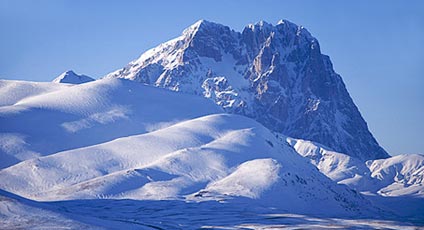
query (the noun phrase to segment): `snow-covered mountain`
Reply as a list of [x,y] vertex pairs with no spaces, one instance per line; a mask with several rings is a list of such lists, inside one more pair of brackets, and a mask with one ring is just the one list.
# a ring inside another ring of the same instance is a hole
[[263,21],[246,26],[242,32],[237,32],[223,25],[201,20],[186,29],[181,36],[160,45],[146,52],[123,68],[107,75],[106,78],[123,78],[173,90],[208,97],[228,112],[245,115],[254,119],[271,129],[292,137],[314,141],[363,160],[385,158],[389,156],[380,146],[369,131],[366,123],[349,95],[341,78],[333,69],[332,64],[328,56],[321,54],[319,43],[306,29],[283,19],[274,26]]
[[407,154],[394,156],[386,159],[370,160],[365,162],[345,154],[336,152],[321,144],[303,140],[287,138],[288,143],[301,155],[307,158],[324,174],[336,182],[347,185],[350,187],[367,194],[376,194],[386,196],[412,196],[424,198],[424,156],[420,154]]
[[124,68],[99,80],[85,79],[71,71],[65,72],[53,82],[43,83],[20,81],[0,80],[0,226],[7,228],[32,228],[36,225],[42,228],[101,229],[194,229],[207,228],[236,229],[245,228],[260,229],[283,228],[288,225],[300,228],[354,228],[358,225],[368,228],[416,229],[424,217],[424,155],[415,154],[390,157],[376,142],[345,88],[340,76],[334,72],[328,57],[320,53],[318,42],[305,29],[287,21],[281,21],[275,26],[263,22],[247,26],[241,34],[225,26],[205,21],[200,21],[184,31],[182,35],[147,52]]
[[79,75],[72,71],[73,70],[68,70],[60,75],[51,82],[58,83],[63,83],[76,84],[80,84],[92,81],[94,81],[94,79],[85,75]]
[[[325,175],[334,181],[340,184],[344,184],[364,195],[374,203],[387,210],[391,210],[398,215],[404,217],[424,218],[424,156],[420,154],[411,154],[399,155],[384,159],[363,161],[345,154],[332,151],[331,149],[318,143],[298,139],[286,138],[287,142],[301,155],[306,158],[321,171]],[[280,139],[285,139],[281,136]]]

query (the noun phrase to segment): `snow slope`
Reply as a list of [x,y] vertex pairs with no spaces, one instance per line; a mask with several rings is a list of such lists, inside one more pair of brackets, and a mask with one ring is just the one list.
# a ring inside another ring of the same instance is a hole
[[384,196],[394,197],[401,196],[410,196],[424,198],[424,156],[419,154],[407,154],[394,156],[386,159],[374,160],[370,160],[365,162],[345,154],[332,151],[327,147],[313,142],[296,139],[288,138],[288,143],[290,143],[299,154],[307,158],[324,174],[333,180],[339,183],[348,185],[350,187],[367,194],[378,194]]
[[[2,81],[2,87],[0,91],[7,95],[17,95],[18,101],[11,101],[10,97],[0,97],[0,101],[6,106],[0,107],[0,156],[2,160],[0,164],[0,169],[34,157],[48,155],[60,151],[101,143],[125,136],[144,133],[176,123],[176,122],[214,113],[221,112],[221,109],[208,100],[201,98],[160,89],[125,80],[111,79],[105,79],[78,85],[70,85],[51,83],[37,83],[14,81]],[[20,93],[28,88],[32,90],[29,94]]]
[[30,82],[26,81],[6,80],[0,80],[0,107],[12,105],[25,98],[55,91],[67,88],[70,85],[60,84],[55,84],[43,82]]
[[50,210],[48,205],[32,201],[1,190],[0,191],[0,228],[3,229],[101,229],[100,227],[96,227],[73,219],[61,213]]
[[280,141],[267,129],[250,119],[236,115],[219,114],[202,117],[178,123],[172,126],[144,134],[120,138],[103,144],[62,152],[39,158],[25,161],[0,171],[0,188],[30,198],[40,200],[62,200],[108,198],[122,199],[127,198],[141,200],[180,200],[201,202],[210,200],[232,202],[252,203],[300,213],[322,213],[321,208],[326,207],[326,213],[352,215],[368,213],[378,211],[367,200],[343,185],[338,185],[323,175],[285,143]]
[[393,196],[412,195],[424,198],[424,156],[419,154],[406,154],[404,155],[398,155],[387,159],[381,160],[367,161],[366,163],[371,172],[371,178],[376,178],[379,182],[379,184],[382,188],[377,192],[385,196]]
[[370,160],[365,162],[345,154],[332,151],[327,147],[320,144],[308,141],[290,138],[287,138],[287,142],[301,155],[306,158],[319,169],[322,173],[330,178],[337,183],[346,185],[362,194],[374,204],[386,210],[389,210],[404,219],[410,218],[420,221],[424,220],[424,156],[417,154],[409,154],[394,156],[386,159],[374,160]]

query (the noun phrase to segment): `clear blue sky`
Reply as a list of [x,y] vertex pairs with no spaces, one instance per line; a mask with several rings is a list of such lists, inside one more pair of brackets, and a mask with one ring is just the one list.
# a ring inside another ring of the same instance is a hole
[[37,81],[49,81],[64,71],[70,69],[97,78],[123,66],[146,50],[179,35],[183,29],[200,19],[205,19],[227,25],[239,31],[247,24],[263,20],[274,24],[280,19],[286,19],[304,26],[319,40],[323,53],[330,55],[336,71],[341,74],[351,95],[362,113],[374,135],[382,146],[393,155],[404,153],[424,153],[424,121],[424,1],[273,1],[269,0],[255,1],[218,0],[202,1],[126,1],[74,0],[70,1],[52,0],[27,1],[13,0],[0,0],[0,79],[19,79]]

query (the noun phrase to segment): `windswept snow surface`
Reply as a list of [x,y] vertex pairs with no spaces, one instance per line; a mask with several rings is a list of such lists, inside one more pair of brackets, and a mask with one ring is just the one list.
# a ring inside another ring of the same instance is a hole
[[62,84],[55,84],[44,82],[30,82],[26,81],[6,80],[0,80],[0,107],[13,105],[21,100],[34,96],[51,92],[63,89],[70,87],[70,85]]
[[179,201],[157,201],[123,200],[104,199],[63,201],[50,203],[31,201],[4,191],[0,191],[0,223],[1,229],[327,229],[332,228],[395,229],[418,229],[411,224],[398,221],[389,220],[358,218],[330,218],[323,216],[292,214],[265,207],[254,207],[246,205],[234,205],[229,203],[207,202],[198,203],[194,202],[190,203]]
[[[0,104],[5,105],[0,108],[0,154],[1,160],[0,169],[37,156],[47,155],[61,151],[97,144],[126,136],[144,133],[171,125],[177,122],[209,114],[218,113],[222,110],[206,99],[155,88],[126,80],[109,79],[91,82],[79,85],[68,85],[52,83],[38,83],[15,81],[0,81],[0,94],[4,93],[5,97],[0,97]],[[21,91],[26,91],[30,93],[24,95]],[[12,101],[14,97],[19,100]]]
[[251,119],[237,115],[217,114],[202,117],[183,122],[149,133],[121,138],[98,145],[62,152],[26,161],[0,171],[0,188],[35,200],[61,200],[102,198],[152,200],[219,201],[256,203],[300,213],[321,213],[321,208],[326,207],[326,213],[352,215],[380,212],[358,194],[342,185],[337,185],[318,171],[284,142],[280,142],[270,131]]
[[49,210],[48,205],[25,199],[7,192],[0,190],[0,228],[3,229],[79,229],[98,229],[91,226],[71,219],[62,214]]

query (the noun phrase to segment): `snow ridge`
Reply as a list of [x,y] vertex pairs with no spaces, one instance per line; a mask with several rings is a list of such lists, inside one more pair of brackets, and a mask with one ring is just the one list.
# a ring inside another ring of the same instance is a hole
[[349,156],[345,154],[332,151],[327,147],[314,142],[291,138],[287,138],[287,142],[302,156],[309,159],[321,172],[336,182],[341,184],[345,184],[352,188],[364,193],[371,194],[380,195],[388,197],[411,196],[424,198],[424,156],[420,154],[407,154],[394,156],[386,159],[370,160],[364,162],[359,159]]

